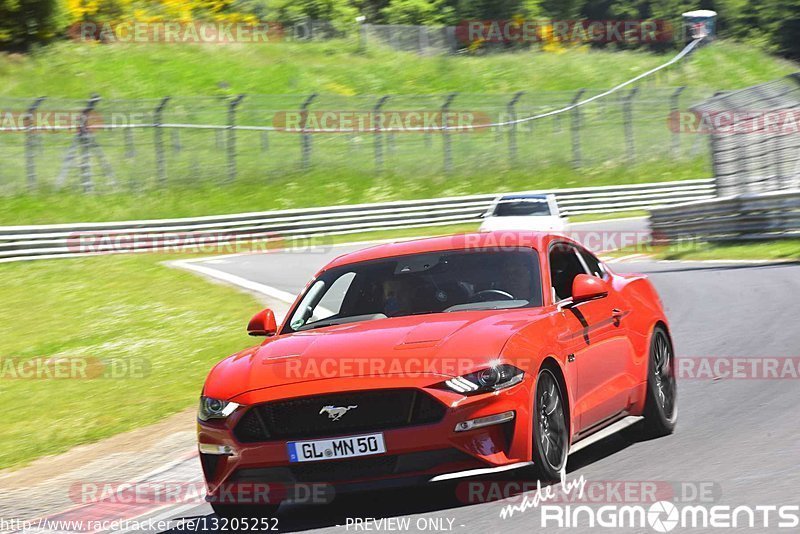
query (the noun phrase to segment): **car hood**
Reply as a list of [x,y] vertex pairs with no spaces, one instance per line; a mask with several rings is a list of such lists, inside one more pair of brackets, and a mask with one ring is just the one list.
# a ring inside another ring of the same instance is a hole
[[283,385],[334,378],[366,376],[430,376],[453,377],[483,367],[499,356],[504,345],[514,333],[541,315],[541,309],[527,308],[513,310],[467,311],[381,319],[334,326],[279,336],[266,340],[262,345],[248,349],[223,360],[210,372],[203,394],[216,398],[229,399],[246,392]]

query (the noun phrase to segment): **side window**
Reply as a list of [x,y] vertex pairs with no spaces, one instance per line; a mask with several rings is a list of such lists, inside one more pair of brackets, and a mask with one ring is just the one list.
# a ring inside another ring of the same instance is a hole
[[579,256],[577,250],[574,246],[562,243],[558,243],[552,247],[549,255],[552,287],[554,294],[554,300],[557,301],[572,297],[572,285],[575,278],[578,274],[586,274],[582,260]]
[[580,253],[583,258],[588,269],[591,274],[600,278],[605,278],[605,271],[602,265],[596,256],[591,253],[585,249],[579,249]]

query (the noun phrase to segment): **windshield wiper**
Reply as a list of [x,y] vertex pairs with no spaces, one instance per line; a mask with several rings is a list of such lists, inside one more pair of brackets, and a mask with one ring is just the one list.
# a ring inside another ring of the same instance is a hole
[[299,331],[311,330],[313,329],[343,324],[338,322],[317,322],[305,325],[296,330]]
[[382,314],[363,314],[365,315],[348,316],[338,317],[334,319],[324,319],[308,324],[302,326],[294,331],[301,331],[330,326],[354,323],[364,321],[386,318],[386,315]]

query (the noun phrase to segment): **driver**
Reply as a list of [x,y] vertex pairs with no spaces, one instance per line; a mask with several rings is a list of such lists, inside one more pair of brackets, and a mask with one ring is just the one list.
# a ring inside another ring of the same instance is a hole
[[504,291],[512,295],[514,299],[523,300],[530,300],[531,292],[531,275],[527,260],[520,255],[513,255],[506,258],[501,270],[499,281],[496,286],[497,289]]

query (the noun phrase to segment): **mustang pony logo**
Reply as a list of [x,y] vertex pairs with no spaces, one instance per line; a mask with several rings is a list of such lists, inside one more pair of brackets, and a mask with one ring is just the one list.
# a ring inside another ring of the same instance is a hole
[[320,410],[319,414],[327,413],[329,418],[333,421],[337,421],[350,410],[354,409],[358,407],[357,405],[352,405],[345,407],[336,407],[332,405],[327,405]]

